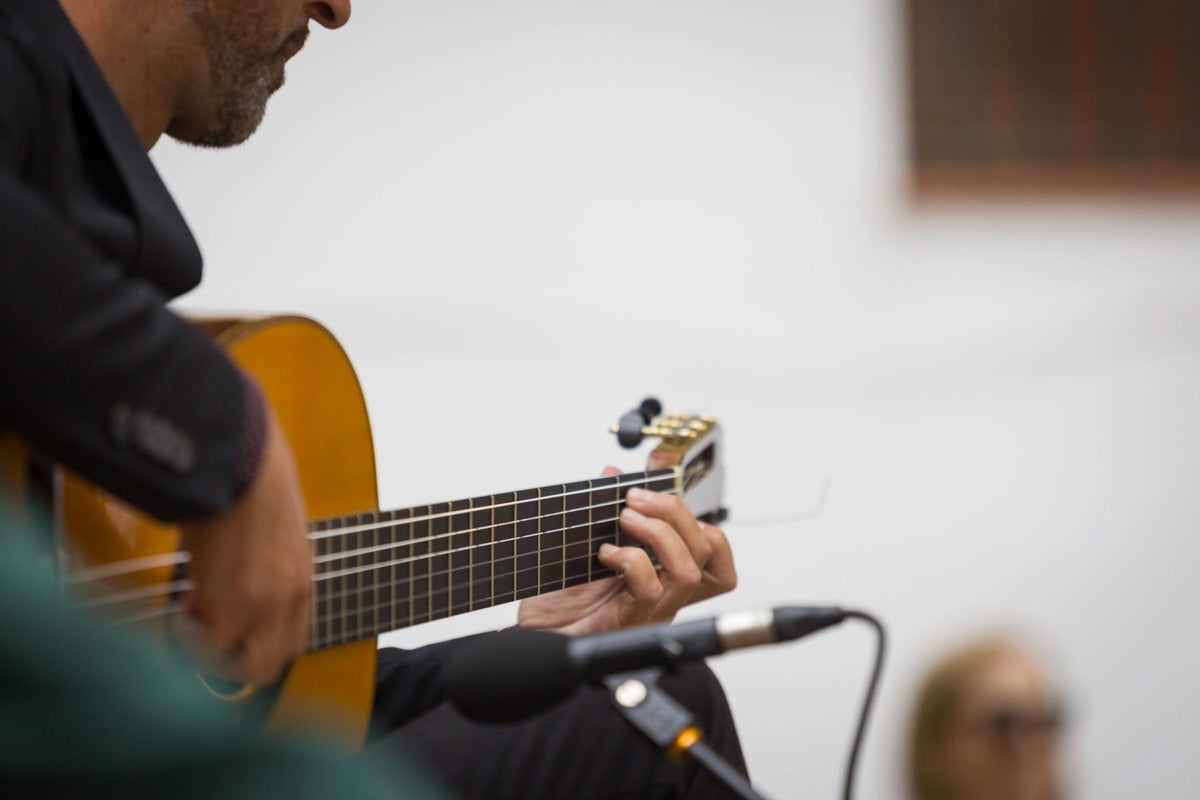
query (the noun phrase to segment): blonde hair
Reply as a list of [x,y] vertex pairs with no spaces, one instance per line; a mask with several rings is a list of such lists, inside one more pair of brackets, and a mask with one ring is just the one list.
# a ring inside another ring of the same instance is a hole
[[1005,656],[1022,651],[1011,643],[990,639],[954,652],[936,664],[925,679],[920,690],[909,736],[909,779],[912,796],[917,800],[951,800],[952,794],[943,766],[942,746],[953,722],[968,681],[980,671]]

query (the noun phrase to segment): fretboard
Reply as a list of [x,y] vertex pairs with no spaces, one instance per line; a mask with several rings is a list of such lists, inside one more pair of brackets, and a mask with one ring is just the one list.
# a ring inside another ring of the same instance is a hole
[[637,543],[622,540],[618,522],[627,489],[635,487],[678,494],[678,468],[606,477],[430,505],[320,520],[310,526],[315,555],[314,615],[310,649],[316,650],[371,637],[393,630],[517,600],[612,575],[595,557],[602,542],[621,546]]

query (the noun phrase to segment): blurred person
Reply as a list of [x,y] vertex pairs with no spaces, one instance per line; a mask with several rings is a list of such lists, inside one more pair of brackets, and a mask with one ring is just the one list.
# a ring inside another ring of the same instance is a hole
[[932,668],[922,684],[910,730],[909,781],[914,800],[1061,800],[1063,793],[1058,754],[1059,736],[1063,722],[1061,707],[1045,670],[1025,649],[1009,641],[987,640],[951,653]]
[[88,798],[94,800],[145,798],[248,800],[277,795],[294,800],[322,800],[334,795],[345,800],[386,800],[390,798],[450,798],[448,792],[430,782],[408,757],[364,758],[352,762],[323,739],[301,733],[267,738],[230,726],[227,717],[202,689],[187,665],[167,658],[142,638],[100,627],[66,602],[51,578],[54,555],[43,547],[50,539],[49,525],[11,508],[0,498],[0,676],[0,796],[8,798]]

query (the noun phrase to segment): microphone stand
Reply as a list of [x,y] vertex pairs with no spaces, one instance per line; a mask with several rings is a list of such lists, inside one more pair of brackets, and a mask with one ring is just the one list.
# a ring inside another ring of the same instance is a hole
[[754,790],[747,778],[734,768],[702,740],[702,734],[694,724],[694,715],[663,690],[657,682],[662,673],[662,669],[649,669],[607,676],[602,680],[610,692],[616,708],[636,729],[671,757],[680,760],[690,758],[728,789],[735,796],[744,800],[767,800]]

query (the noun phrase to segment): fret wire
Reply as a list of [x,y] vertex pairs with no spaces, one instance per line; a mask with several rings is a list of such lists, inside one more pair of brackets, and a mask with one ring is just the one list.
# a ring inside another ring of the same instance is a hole
[[[347,573],[341,582],[342,594],[342,601],[338,610],[341,617],[340,623],[336,625],[338,641],[352,641],[351,633],[348,622],[352,614],[349,597],[356,580],[359,569],[356,563],[358,556],[353,556],[347,561],[348,565],[345,569]],[[359,533],[355,532],[346,542],[351,545]],[[351,519],[356,519],[358,515],[352,515]]]
[[361,598],[360,587],[361,574],[366,568],[362,563],[361,545],[363,533],[361,529],[362,524],[362,515],[357,513],[354,517],[358,529],[349,543],[356,554],[350,561],[358,567],[353,573],[347,575],[348,588],[344,604],[343,638],[348,641],[352,641],[358,636],[360,631],[357,617]]
[[565,498],[567,491],[567,485],[563,483],[562,488],[563,499],[562,516],[562,525],[564,529],[561,534],[562,548],[562,554],[561,559],[563,563],[559,566],[562,578],[562,588],[566,588],[566,572],[565,565],[567,557],[567,537],[565,528],[567,527],[567,503]]
[[[496,597],[496,551],[495,547],[496,529],[496,514],[495,503],[493,502],[489,510],[490,530],[489,534],[490,548],[489,560],[490,566],[490,597],[493,603],[495,603]],[[491,498],[495,499],[494,494]]]
[[[313,590],[312,594],[314,605],[314,615],[312,629],[312,638],[315,642],[324,640],[327,634],[326,628],[328,624],[326,606],[329,600],[324,594]],[[323,555],[322,550],[328,547],[331,540],[320,539],[315,541],[315,548],[317,556]]]
[[[366,616],[363,609],[366,599],[364,590],[359,589],[359,602],[354,605],[354,637],[361,636],[362,631],[366,631]],[[360,553],[359,558],[359,566],[369,571],[374,569],[373,564],[367,562],[374,560],[374,553]],[[362,531],[359,535],[359,541],[366,547],[367,537],[373,535],[374,529]],[[371,519],[373,513],[363,513],[358,518],[363,519]]]
[[[393,565],[393,580],[396,587],[401,588],[406,585],[410,588],[407,594],[393,590],[393,595],[398,608],[397,621],[404,620],[407,625],[412,626],[413,610],[411,596],[412,588],[413,564]],[[397,524],[394,529],[397,535],[412,535],[412,528]],[[404,512],[393,512],[393,521],[398,523],[402,522]]]
[[535,540],[536,544],[535,551],[537,554],[537,565],[538,569],[536,583],[540,587],[542,570],[542,521],[544,517],[542,505],[542,495],[541,488],[538,488],[537,511],[536,524],[537,522],[537,532]]
[[536,570],[539,545],[537,538],[537,509],[536,504],[538,492],[535,488],[516,492],[518,502],[514,510],[514,536],[513,543],[515,556],[514,561],[514,599],[519,599],[524,596],[528,588],[515,579],[522,573],[518,565],[532,565]]
[[[380,586],[386,586],[386,578],[383,578],[385,567],[380,565],[378,559],[378,552],[375,548],[379,543],[380,532],[387,529],[376,527],[371,530],[369,535],[371,552],[364,556],[369,562],[370,568],[382,578],[376,582],[371,594],[371,600],[372,608],[364,609],[364,630],[378,629],[389,625],[391,621],[385,620],[386,603],[381,603],[380,596]],[[377,510],[370,513],[376,522],[380,522],[383,512]]]
[[[374,528],[370,534],[372,552],[365,557],[369,559],[373,568],[377,563],[377,552],[373,548],[379,544],[380,528]],[[382,610],[378,611],[373,608],[367,612],[365,619],[366,629],[374,629],[380,620],[378,619]],[[371,600],[372,606],[379,606],[379,596],[378,586],[373,586]],[[372,512],[371,516],[374,518],[375,523],[379,521],[379,512]]]
[[[471,607],[486,607],[494,602],[494,546],[492,533],[494,529],[494,509],[489,510],[495,502],[494,495],[472,499],[472,511],[469,522],[469,540],[473,546],[468,559],[470,565],[469,576],[471,591]],[[487,533],[486,541],[481,534]]]
[[[446,520],[449,533],[447,540],[446,560],[447,564],[447,585],[445,606],[448,614],[448,609],[455,605],[453,593],[454,586],[453,571],[458,567],[456,557],[459,552],[459,546],[458,521],[462,518],[459,513],[451,513]],[[450,502],[450,508],[452,512],[457,512],[461,510],[459,506],[463,501]]]
[[[502,522],[497,524],[511,524],[511,535],[506,538],[502,538],[500,542],[502,546],[506,545],[510,552],[511,566],[507,573],[511,578],[511,589],[509,593],[511,601],[516,599],[517,587],[515,576],[517,565],[517,548],[515,538],[517,534],[516,506],[500,507],[492,510],[493,516],[506,516],[511,513],[511,520],[507,523]],[[518,493],[512,492],[514,500]]]
[[[450,526],[450,513],[444,513],[433,516],[430,520],[431,542],[431,551],[433,555],[430,562],[430,586],[429,611],[431,620],[443,618],[442,609],[438,603],[438,598],[435,592],[435,587],[440,583],[437,579],[446,577],[446,608],[449,608],[449,575],[450,557],[448,553],[451,543],[449,536]],[[444,562],[437,559],[443,559],[446,567],[442,572],[438,572],[439,565]],[[446,550],[438,550],[441,544],[446,544]],[[450,504],[438,504],[433,507],[445,505],[449,511]],[[439,585],[436,591],[440,591]]]
[[[678,467],[642,473],[630,473],[612,477],[617,479],[612,485],[613,489],[632,488],[645,484],[673,477]],[[329,528],[319,531],[310,531],[310,538],[330,538],[338,536],[348,535],[354,532],[354,526],[345,526],[336,528]],[[428,519],[448,515],[448,512],[427,512]],[[330,523],[336,522],[346,517],[331,517],[317,522]],[[619,480],[633,475],[641,476],[635,480],[623,482]],[[557,496],[546,496],[550,499]],[[419,521],[415,517],[412,521]],[[388,527],[386,524],[380,527]],[[443,503],[437,505],[447,505]]]
[[[588,504],[587,508],[588,518],[588,548],[589,552],[596,552],[592,535],[594,530],[593,513],[595,502],[593,494],[593,479],[588,479]],[[592,582],[592,561],[588,560],[588,582]]]
[[[425,621],[421,615],[421,605],[417,601],[419,582],[424,573],[429,568],[428,559],[395,565],[406,568],[408,573],[409,591],[409,625],[415,625]],[[410,524],[401,522],[402,530],[407,531],[408,537],[414,542],[422,537],[422,527],[429,524],[416,522]],[[428,543],[420,544],[414,543],[410,549],[411,553],[415,555],[428,555]],[[406,511],[406,519],[418,516],[418,506]]]
[[[362,601],[356,606],[355,613],[355,626],[356,630],[354,635],[357,637],[366,629],[364,626],[366,622]],[[374,553],[364,553],[359,556],[360,565],[369,572],[375,572]],[[369,533],[373,533],[373,530],[364,530],[359,536],[359,542],[366,546],[366,538]],[[370,517],[374,514],[364,514],[360,517]],[[360,587],[363,585],[362,577],[360,576]],[[366,597],[361,597],[359,601],[366,600]],[[360,595],[364,593],[360,588]]]
[[[468,554],[468,608],[474,607],[474,561],[472,557],[474,551]],[[473,520],[469,513],[468,515],[467,529],[471,531],[473,524]],[[468,500],[468,509],[473,510],[473,501]],[[474,544],[472,535],[468,533],[468,541]]]
[[[419,549],[424,552],[417,554],[422,557],[410,565],[414,572],[413,584],[415,588],[418,579],[416,567],[420,565],[424,571],[423,577],[427,579],[430,563],[427,557],[430,550],[427,534],[430,522],[427,516],[423,519],[419,518],[413,529],[415,539],[419,544],[414,545],[414,551]],[[414,623],[420,623],[429,621],[428,609],[429,601],[427,594],[414,594],[414,608],[418,610],[414,615]],[[427,535],[422,536],[417,532],[423,529]],[[422,600],[421,604],[416,604],[415,600]]]
[[[592,514],[590,509],[591,499],[588,490],[592,481],[582,481],[567,485],[568,490],[578,487],[581,491],[572,493],[574,499],[567,502],[564,509],[563,560],[567,562],[580,555],[594,553],[591,538]],[[565,589],[566,573],[563,577]]]
[[[315,564],[325,564],[344,559],[356,555],[358,551],[339,551],[314,559]],[[429,541],[433,536],[427,536],[425,540],[412,539],[407,541],[396,542],[378,546],[378,550],[390,550],[405,546],[411,546],[422,541]],[[600,508],[617,505],[621,505],[625,502],[623,498],[618,497],[618,499],[590,506],[590,508]],[[667,489],[660,493],[677,496],[677,492],[673,489]],[[482,530],[485,526],[471,530]]]
[[[352,640],[358,635],[359,631],[354,619],[358,610],[359,594],[357,590],[359,586],[359,573],[362,569],[361,540],[362,535],[361,524],[361,515],[355,514],[353,518],[358,529],[352,534],[354,546],[351,551],[355,553],[350,563],[358,569],[347,575],[348,588],[344,603],[345,616],[343,620],[343,637],[347,640]],[[353,598],[353,604],[349,598]]]
[[[397,583],[394,564],[387,567],[388,573],[385,579],[391,586],[386,593],[390,605],[388,616],[393,625],[397,622],[398,611],[397,606],[397,594],[396,589]],[[389,511],[385,515],[389,521],[394,521],[394,514]],[[394,527],[388,532],[396,532]]]
[[[353,614],[353,632],[347,634],[357,638],[363,629],[363,619],[362,615],[361,602],[356,602]],[[359,568],[371,569],[363,564],[366,554],[361,554],[357,557]],[[362,549],[363,537],[367,531],[361,531],[357,536],[357,540],[359,544],[358,551]],[[368,515],[364,514],[359,514],[359,524],[362,525],[362,520]],[[355,575],[355,582],[356,586],[361,585],[359,576]],[[362,600],[361,591],[356,593],[359,595],[358,600]]]
[[[501,584],[499,580],[503,574],[500,568],[500,557],[498,553],[497,545],[504,542],[497,542],[498,536],[502,535],[498,528],[502,523],[498,520],[497,509],[493,507],[488,510],[490,532],[489,537],[491,543],[489,560],[490,564],[490,589],[489,594],[493,605],[500,602],[499,597],[501,589]],[[494,494],[491,499],[495,500],[496,496]]]
[[412,564],[407,565],[409,593],[408,610],[409,624],[410,628],[414,623],[414,611],[415,605],[413,596],[415,583],[413,576],[414,569]]
[[[455,570],[465,567],[469,577],[470,573],[470,559],[472,552],[470,548],[472,543],[470,530],[471,526],[470,509],[473,504],[469,499],[452,503],[453,507],[466,503],[465,513],[460,507],[460,512],[451,517],[451,528],[454,533],[450,540],[450,549],[448,555],[450,573],[449,580],[450,588],[447,594],[447,608],[457,605],[453,597],[454,583],[453,577]],[[460,563],[459,555],[465,555],[465,563]],[[460,549],[464,540],[468,549],[464,550]],[[468,604],[471,592],[468,582]]]
[[346,582],[343,578],[333,585],[339,590],[337,594],[331,598],[330,619],[330,631],[331,639],[335,641],[341,638],[344,621],[342,618],[342,613],[344,600],[341,596],[344,592]]
[[538,584],[556,580],[556,576],[561,569],[561,543],[565,537],[561,529],[566,525],[562,512],[563,508],[563,490],[541,499],[539,506],[539,529],[541,533],[538,545],[540,570],[538,576]]

